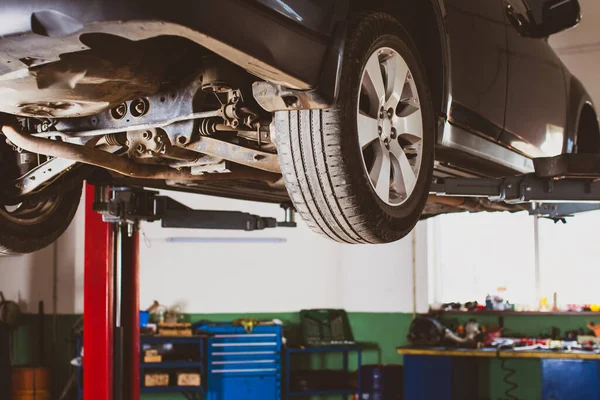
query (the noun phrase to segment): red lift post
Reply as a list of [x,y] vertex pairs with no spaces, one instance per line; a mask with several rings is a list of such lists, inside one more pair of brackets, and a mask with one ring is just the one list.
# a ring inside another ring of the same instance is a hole
[[94,210],[93,204],[97,198],[108,196],[108,188],[86,185],[85,236],[84,301],[84,315],[83,398],[87,400],[140,400],[140,346],[139,307],[139,236],[136,224],[105,223],[101,214]]
[[121,241],[122,279],[121,283],[122,297],[123,356],[123,399],[139,400],[140,396],[140,321],[139,282],[139,248],[140,240],[138,224],[131,226],[121,226]]
[[111,190],[106,186],[86,186],[86,218],[84,290],[84,348],[83,365],[84,371],[83,396],[85,400],[140,400],[139,253],[139,221],[161,221],[161,227],[204,229],[221,229],[251,231],[280,227],[296,227],[293,208],[288,204],[282,206],[285,210],[285,221],[279,222],[274,218],[264,217],[236,211],[195,210],[157,192],[136,188],[118,187]]
[[101,215],[92,210],[95,196],[94,186],[86,185],[85,202],[86,206],[85,215],[85,255],[84,278],[84,333],[83,337],[84,349],[83,366],[84,396],[85,400],[113,400],[113,393],[114,315],[113,311],[114,305],[114,232],[111,224],[104,223]]

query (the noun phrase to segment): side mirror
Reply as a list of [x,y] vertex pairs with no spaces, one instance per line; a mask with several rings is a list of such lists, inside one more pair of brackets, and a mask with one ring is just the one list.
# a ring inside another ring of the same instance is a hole
[[546,37],[555,34],[572,27],[576,26],[581,21],[581,7],[578,0],[547,0],[542,3],[541,17],[541,21],[534,30],[537,37]]

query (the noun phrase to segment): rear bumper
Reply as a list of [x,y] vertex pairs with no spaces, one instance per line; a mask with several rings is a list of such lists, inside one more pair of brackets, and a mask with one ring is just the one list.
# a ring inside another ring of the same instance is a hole
[[79,40],[80,35],[87,33],[104,33],[116,35],[135,41],[163,35],[173,35],[187,38],[230,60],[263,79],[298,89],[309,89],[317,86],[327,49],[328,39],[282,17],[275,12],[248,0],[176,0],[166,1],[152,0],[144,2],[137,0],[1,0],[0,5],[0,76],[28,68],[26,60],[33,59],[48,61],[58,60],[61,54],[79,51],[86,48]]

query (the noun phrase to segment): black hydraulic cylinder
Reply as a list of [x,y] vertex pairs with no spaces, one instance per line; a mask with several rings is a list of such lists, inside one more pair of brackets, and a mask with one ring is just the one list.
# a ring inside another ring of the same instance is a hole
[[171,228],[212,229],[235,230],[243,230],[248,231],[261,230],[267,228],[273,228],[277,226],[277,221],[273,218],[265,218],[243,212],[204,210],[167,210],[162,217],[162,227]]

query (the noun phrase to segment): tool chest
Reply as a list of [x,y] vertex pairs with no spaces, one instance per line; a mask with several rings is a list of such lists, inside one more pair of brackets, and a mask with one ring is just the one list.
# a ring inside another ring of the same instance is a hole
[[207,400],[279,400],[281,396],[281,359],[282,331],[281,326],[256,326],[248,333],[243,327],[230,324],[221,324],[217,325],[204,325],[197,329],[214,335],[207,340],[206,360]]

